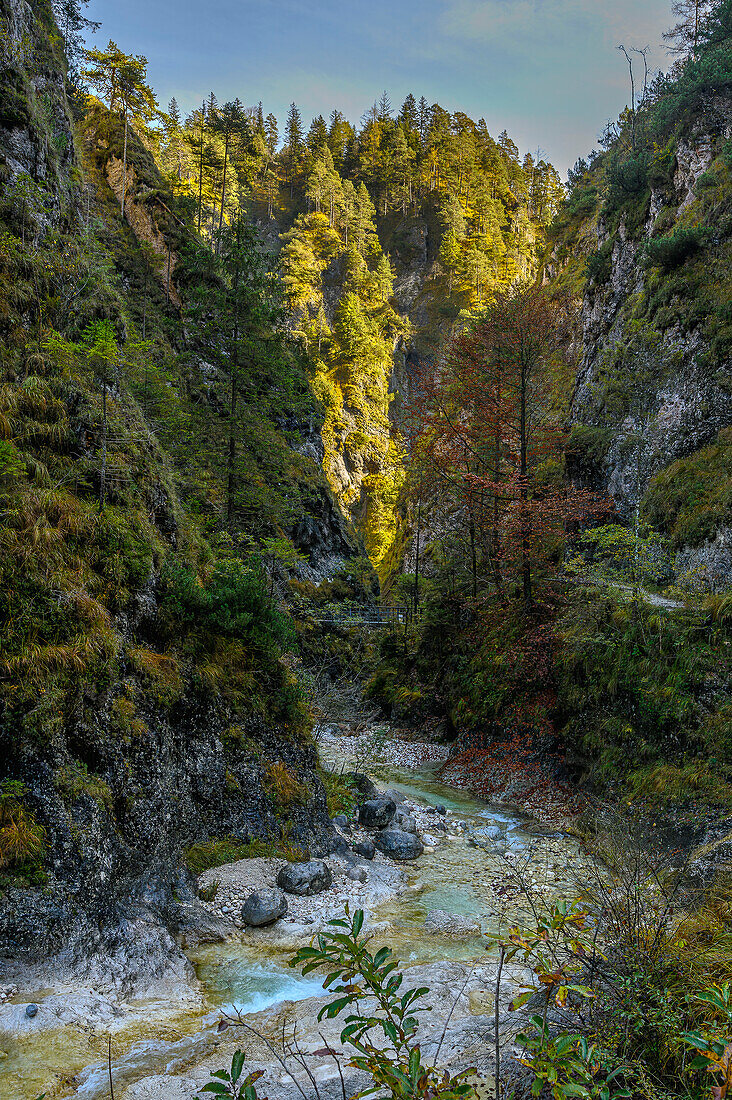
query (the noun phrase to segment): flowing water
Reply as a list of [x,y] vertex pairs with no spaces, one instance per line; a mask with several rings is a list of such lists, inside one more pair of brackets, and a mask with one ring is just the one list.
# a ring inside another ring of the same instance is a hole
[[[549,896],[573,896],[583,860],[575,841],[563,835],[538,832],[532,822],[513,813],[497,810],[465,793],[440,784],[430,766],[408,770],[373,767],[374,778],[403,793],[407,799],[431,805],[441,804],[451,812],[447,820],[465,823],[463,835],[448,835],[434,852],[426,852],[418,861],[404,865],[410,885],[401,895],[373,909],[373,918],[384,925],[375,940],[391,945],[404,963],[433,962],[448,958],[470,961],[484,959],[487,947],[485,935],[428,934],[423,923],[431,909],[479,920],[483,933],[490,933],[530,915],[518,879]],[[317,976],[303,977],[287,965],[291,950],[233,941],[201,948],[190,955],[205,997],[205,1007],[156,1024],[153,1006],[144,1026],[120,1031],[116,1043],[127,1051],[113,1063],[117,1095],[131,1082],[152,1073],[174,1072],[210,1051],[215,1039],[215,1026],[222,1008],[252,1013],[286,1000],[297,1000],[318,995],[323,989]],[[109,1097],[106,1063],[103,1058],[107,1032],[64,1028],[38,1039],[8,1043],[0,1062],[0,1098],[31,1100],[45,1087],[49,1096],[74,1095],[89,1100]],[[470,829],[494,827],[490,851],[469,845],[466,834]],[[62,1087],[71,1074],[79,1074],[74,1089]]]

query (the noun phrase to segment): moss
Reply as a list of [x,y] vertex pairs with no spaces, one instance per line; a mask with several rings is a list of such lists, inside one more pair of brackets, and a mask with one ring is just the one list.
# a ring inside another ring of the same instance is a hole
[[111,817],[113,813],[113,798],[110,786],[101,776],[89,772],[86,764],[77,761],[73,761],[57,770],[54,777],[54,785],[63,800],[73,805],[81,797],[85,795],[95,800]]
[[671,537],[675,546],[696,546],[713,537],[720,527],[732,521],[732,429],[724,429],[717,437],[713,444],[671,464],[653,478],[643,500],[643,512],[651,523],[667,532]]
[[308,858],[307,851],[284,840],[267,841],[255,839],[244,842],[234,837],[215,838],[197,843],[184,850],[184,859],[187,867],[193,874],[198,876],[208,869],[250,858],[280,858],[292,861],[299,861]]

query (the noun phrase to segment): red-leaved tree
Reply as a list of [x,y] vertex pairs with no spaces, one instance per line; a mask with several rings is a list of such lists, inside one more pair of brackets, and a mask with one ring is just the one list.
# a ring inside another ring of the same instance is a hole
[[589,492],[572,487],[563,476],[564,431],[556,401],[557,379],[567,368],[565,351],[571,318],[570,306],[538,287],[514,287],[497,297],[493,304],[452,339],[439,366],[421,374],[412,406],[412,432],[415,457],[422,472],[421,482],[435,496],[447,494],[466,517],[473,592],[476,596],[480,556],[497,591],[504,594],[507,583],[517,582],[527,610],[533,606],[535,575],[556,559],[566,529],[607,508],[605,503]]

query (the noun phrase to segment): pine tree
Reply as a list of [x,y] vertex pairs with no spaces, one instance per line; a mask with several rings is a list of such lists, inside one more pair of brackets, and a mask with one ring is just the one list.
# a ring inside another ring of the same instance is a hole
[[290,195],[293,196],[295,180],[299,169],[303,144],[303,131],[301,113],[293,101],[289,109],[286,124],[286,149],[287,181],[290,185]]
[[85,57],[90,66],[82,73],[108,102],[110,113],[120,112],[124,121],[123,171],[122,192],[120,203],[123,219],[126,215],[127,161],[128,128],[130,121],[143,125],[151,120],[158,111],[157,99],[153,91],[145,82],[147,71],[147,58],[142,55],[125,55],[110,38],[106,50],[93,49],[85,52]]
[[419,129],[419,114],[417,104],[413,94],[409,93],[405,99],[399,115],[399,120],[408,132]]
[[271,113],[267,115],[265,122],[265,136],[267,147],[271,157],[275,155],[279,142],[279,135],[277,117]]

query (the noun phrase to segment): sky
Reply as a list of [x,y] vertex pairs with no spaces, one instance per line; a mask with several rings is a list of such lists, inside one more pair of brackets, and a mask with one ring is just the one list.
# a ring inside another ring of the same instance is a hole
[[[615,117],[630,99],[627,64],[616,46],[647,48],[650,69],[668,68],[668,58],[660,37],[671,22],[670,0],[212,0],[90,0],[87,15],[103,24],[90,42],[102,46],[111,37],[125,52],[145,55],[149,60],[148,78],[164,107],[174,95],[185,115],[213,90],[221,102],[237,97],[248,106],[262,101],[265,114],[275,113],[282,132],[289,103],[297,102],[307,127],[313,116],[339,108],[354,124],[385,89],[397,109],[408,92],[451,111],[461,110],[475,119],[483,117],[495,137],[505,128],[523,152],[538,150],[564,174],[577,158],[591,151],[606,121]],[[638,75],[642,83],[643,61],[637,56]]]

